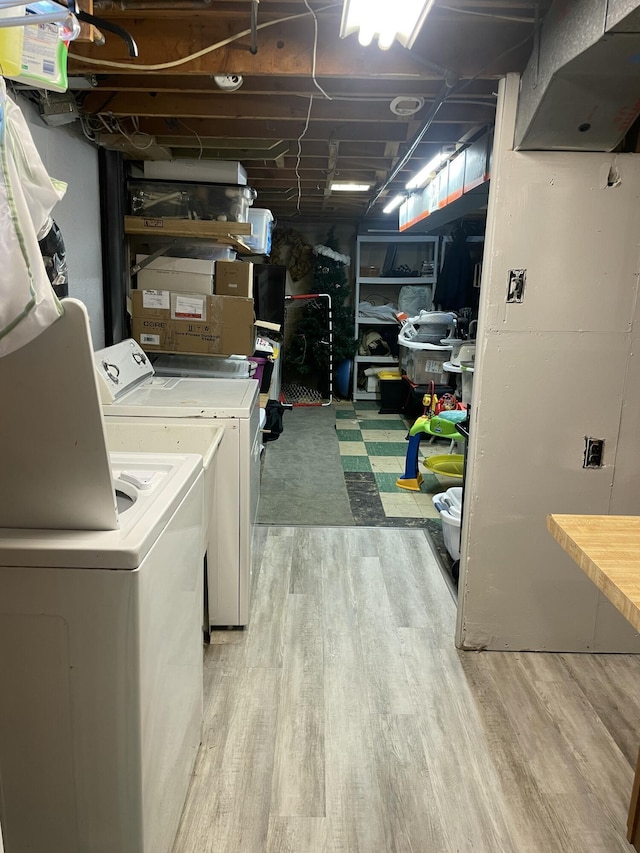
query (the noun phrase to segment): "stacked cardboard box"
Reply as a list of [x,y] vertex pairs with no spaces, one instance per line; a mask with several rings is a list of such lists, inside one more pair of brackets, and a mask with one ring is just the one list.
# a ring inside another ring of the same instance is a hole
[[137,290],[131,292],[132,326],[132,335],[146,351],[220,355],[252,355],[255,348],[255,334],[253,300],[249,298],[183,293],[159,290]]
[[217,261],[215,271],[215,294],[222,296],[232,296],[252,298],[253,294],[253,266],[252,262],[228,261]]

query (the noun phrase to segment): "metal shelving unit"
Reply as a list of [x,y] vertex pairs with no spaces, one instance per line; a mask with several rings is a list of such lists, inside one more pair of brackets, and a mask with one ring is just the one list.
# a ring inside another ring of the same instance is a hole
[[[428,236],[402,236],[398,234],[377,236],[363,235],[357,237],[355,302],[356,306],[355,337],[358,342],[363,331],[399,325],[393,320],[387,319],[383,320],[360,316],[357,309],[361,301],[371,299],[376,303],[388,303],[398,307],[398,297],[402,286],[430,286],[429,308],[432,299],[439,266],[439,238]],[[376,400],[379,396],[378,392],[363,390],[359,385],[363,370],[375,365],[382,367],[397,365],[398,359],[391,356],[356,355],[354,359],[353,382],[353,400]],[[401,271],[406,266],[410,272],[403,276]],[[424,266],[428,268],[428,274],[420,274]]]

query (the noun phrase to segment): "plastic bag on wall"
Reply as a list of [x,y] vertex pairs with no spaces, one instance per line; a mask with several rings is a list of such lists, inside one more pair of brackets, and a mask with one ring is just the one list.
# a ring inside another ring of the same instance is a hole
[[28,126],[19,108],[7,95],[5,81],[0,77],[0,270],[0,356],[6,355],[29,343],[61,315],[62,309],[49,280],[37,239],[49,226],[49,215],[54,205],[64,195],[66,184],[51,179],[47,173],[31,137]]
[[68,297],[68,268],[66,260],[66,251],[64,241],[60,230],[55,221],[50,218],[44,233],[39,235],[39,246],[49,280],[58,298]]
[[399,311],[410,316],[419,314],[421,310],[427,310],[431,307],[432,299],[430,286],[424,286],[413,285],[400,287],[398,302]]

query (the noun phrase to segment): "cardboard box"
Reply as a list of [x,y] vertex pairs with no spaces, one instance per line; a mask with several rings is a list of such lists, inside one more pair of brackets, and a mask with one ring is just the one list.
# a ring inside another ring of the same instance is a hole
[[[137,286],[139,290],[157,290],[174,291],[188,293],[198,293],[212,295],[214,291],[213,286],[215,261],[189,258],[177,258],[162,256],[153,261],[137,274]],[[146,259],[148,255],[136,255],[136,264]]]
[[231,296],[252,298],[253,294],[253,266],[252,262],[230,261],[220,261],[216,263],[215,276],[215,294],[221,296]]
[[131,294],[132,318],[132,336],[147,351],[218,355],[252,355],[255,348],[255,333],[253,300],[248,298],[176,293],[168,291],[134,290]]

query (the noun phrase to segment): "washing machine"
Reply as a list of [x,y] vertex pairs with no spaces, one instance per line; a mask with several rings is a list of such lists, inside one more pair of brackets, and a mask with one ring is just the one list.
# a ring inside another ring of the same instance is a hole
[[51,853],[171,853],[201,737],[203,686],[201,637],[203,476],[202,457],[195,454],[108,453],[94,367],[86,309],[76,300],[63,300],[64,315],[30,344],[0,360],[3,442],[3,485],[0,502],[0,821],[7,852],[44,851]]
[[[253,532],[258,508],[260,481],[260,429],[259,384],[255,379],[230,379],[157,376],[147,356],[135,341],[130,339],[96,352],[94,358],[109,435],[111,423],[118,423],[123,430],[128,424],[139,429],[140,419],[150,426],[157,422],[174,423],[180,429],[209,420],[224,429],[217,459],[217,471],[207,549],[207,598],[209,627],[238,627],[247,625],[249,614]],[[190,450],[185,441],[184,450]]]

